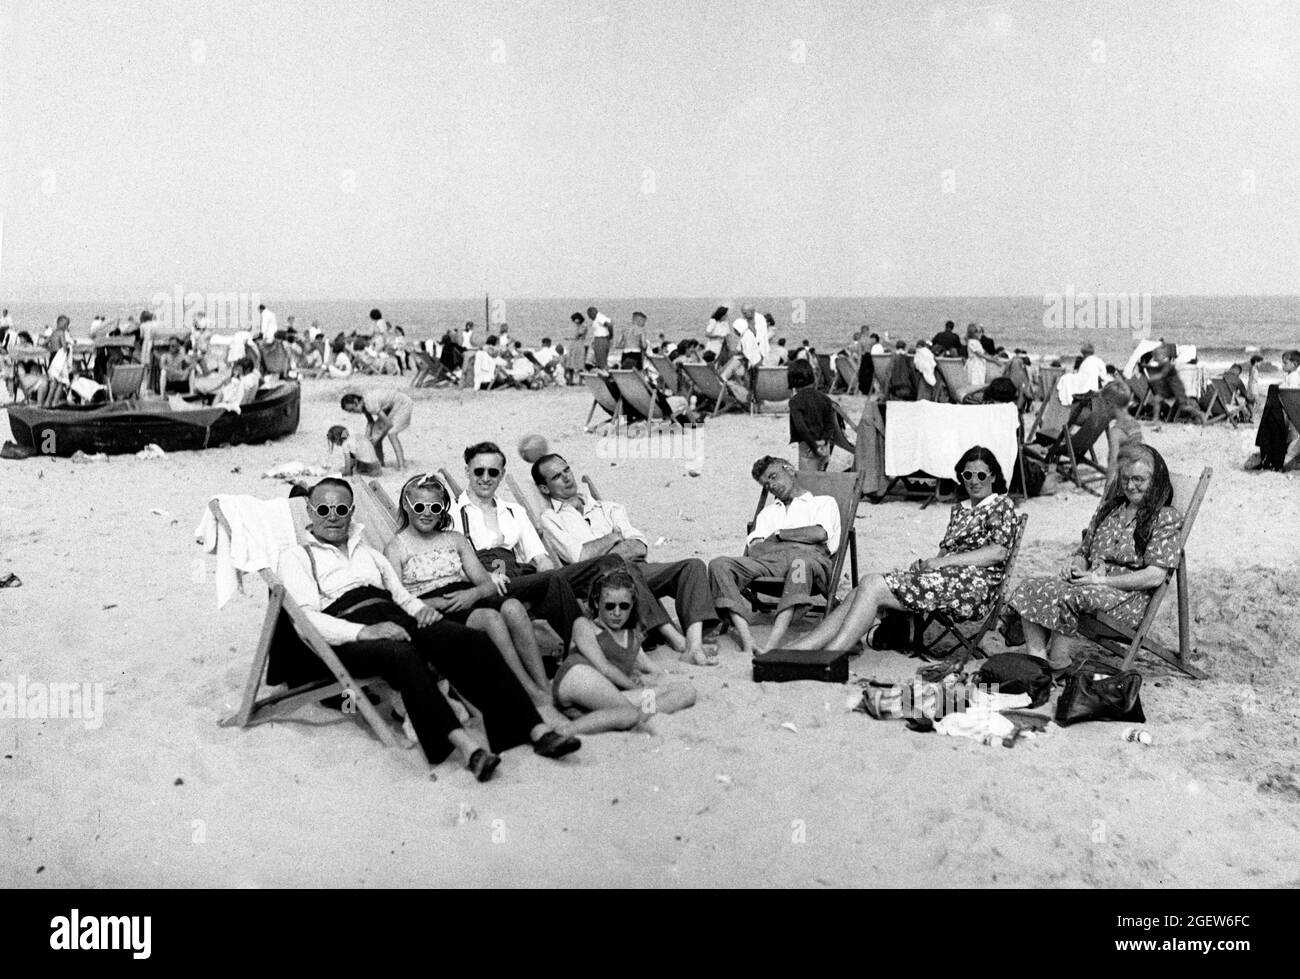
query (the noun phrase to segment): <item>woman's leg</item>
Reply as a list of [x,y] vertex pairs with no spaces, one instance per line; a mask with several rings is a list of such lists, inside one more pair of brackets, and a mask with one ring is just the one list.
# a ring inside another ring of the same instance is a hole
[[1026,653],[1031,656],[1046,660],[1048,656],[1048,645],[1052,638],[1052,633],[1045,627],[1022,617],[1022,626],[1025,638]]
[[398,433],[394,431],[387,432],[387,437],[393,447],[397,468],[402,471],[406,468],[404,452]]
[[643,718],[643,713],[610,681],[593,668],[584,664],[571,667],[561,681],[557,699],[561,704],[574,706],[587,712],[582,717],[557,727],[557,733],[564,735],[591,734],[614,730],[628,730],[637,726]]
[[543,683],[539,686],[528,673],[523,664],[512,640],[510,632],[501,613],[493,609],[477,608],[470,613],[465,622],[468,627],[487,634],[509,668],[534,704],[550,703],[551,698]]
[[835,636],[824,647],[835,650],[850,650],[855,647],[875,621],[880,611],[885,608],[896,609],[902,608],[885,581],[883,575],[874,574],[859,585]]
[[[532,621],[522,602],[515,598],[506,598],[500,607],[500,613],[504,620],[523,667],[535,685],[544,690],[548,687],[548,682]],[[548,695],[545,702],[551,702]]]
[[788,644],[787,648],[798,649],[814,649],[823,648],[827,642],[836,635],[848,615],[850,607],[858,594],[872,576],[868,576],[859,583],[832,612],[825,616],[812,632]]
[[653,712],[658,713],[670,714],[692,707],[696,701],[697,697],[695,689],[690,683],[683,681],[671,681],[645,689],[653,692]]

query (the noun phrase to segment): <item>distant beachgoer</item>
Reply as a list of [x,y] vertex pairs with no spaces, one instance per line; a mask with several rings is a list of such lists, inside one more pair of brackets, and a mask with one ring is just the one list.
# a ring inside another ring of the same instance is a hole
[[608,369],[608,359],[612,336],[612,322],[608,316],[598,311],[594,305],[587,308],[587,317],[591,323],[591,354],[593,366],[598,370],[604,371]]
[[194,370],[192,359],[184,350],[179,339],[174,337],[170,341],[168,348],[160,356],[159,365],[162,378],[163,393],[180,392],[187,392],[191,390],[190,378]]
[[693,706],[697,693],[688,682],[668,679],[668,674],[641,650],[645,632],[636,607],[634,585],[626,571],[615,569],[601,576],[591,587],[592,618],[582,617],[575,622],[569,654],[561,664],[551,686],[556,705],[582,712],[582,716],[556,728],[558,734],[573,735],[632,729],[646,722],[654,713],[672,713]]
[[570,347],[564,362],[565,383],[570,384],[578,383],[577,376],[585,370],[588,362],[588,349],[586,341],[588,327],[584,315],[579,312],[575,312],[569,317],[574,326]]
[[406,461],[399,435],[410,426],[415,402],[406,394],[396,389],[368,389],[364,393],[354,392],[344,394],[340,403],[344,411],[365,414],[368,424],[366,436],[374,445],[380,462],[384,462],[382,442],[385,436],[393,447],[398,470],[405,469]]
[[352,357],[345,343],[341,346],[336,346],[333,351],[332,359],[329,364],[328,371],[329,376],[334,379],[343,379],[351,377],[355,370]]
[[1132,399],[1132,391],[1125,382],[1116,380],[1108,383],[1103,387],[1101,394],[1102,401],[1110,416],[1107,426],[1108,456],[1105,490],[1108,491],[1118,478],[1120,453],[1125,445],[1142,443],[1143,439],[1141,423],[1129,413],[1128,409]]
[[935,357],[966,357],[966,346],[956,331],[954,321],[946,321],[943,330],[936,334],[932,340],[932,351]]
[[230,377],[223,386],[213,406],[236,410],[254,400],[260,385],[261,377],[251,357],[244,357],[232,364]]
[[332,447],[340,447],[343,455],[342,476],[351,476],[354,472],[362,476],[373,477],[382,476],[382,467],[372,443],[367,439],[352,435],[346,427],[340,425],[330,426],[326,434],[326,441]]
[[1288,350],[1283,356],[1282,363],[1283,378],[1279,385],[1280,389],[1286,390],[1293,389],[1300,389],[1300,350]]
[[18,392],[22,393],[25,401],[33,405],[40,405],[44,403],[49,381],[38,362],[34,361],[21,361],[14,366],[14,375],[15,397]]
[[967,327],[966,356],[966,370],[968,383],[973,387],[983,387],[987,382],[987,363],[997,363],[996,358],[985,352],[980,340],[982,330],[977,324],[971,323]]
[[1095,354],[1095,348],[1091,342],[1086,342],[1080,347],[1082,359],[1076,371],[1079,379],[1076,383],[1076,393],[1100,389],[1106,383],[1107,371],[1105,362]]
[[484,347],[476,351],[473,367],[473,385],[476,390],[489,390],[504,385],[516,386],[507,369],[507,365],[501,356],[498,338],[494,335],[488,335]]
[[264,305],[259,305],[260,323],[260,335],[262,342],[268,344],[274,341],[278,326],[276,315]]
[[730,330],[726,320],[729,310],[727,306],[718,306],[712,315],[705,329],[706,341],[704,347],[705,351],[712,351],[716,357],[723,357]]
[[624,336],[624,342],[619,365],[624,369],[629,369],[641,370],[644,366],[644,360],[647,347],[646,325],[647,321],[646,314],[640,311],[632,313],[632,325]]
[[789,441],[797,444],[799,470],[821,472],[827,469],[835,444],[843,444],[851,452],[852,447],[844,437],[834,403],[829,397],[815,388],[813,371],[807,362],[796,361],[787,368],[788,385],[794,392],[789,402]]

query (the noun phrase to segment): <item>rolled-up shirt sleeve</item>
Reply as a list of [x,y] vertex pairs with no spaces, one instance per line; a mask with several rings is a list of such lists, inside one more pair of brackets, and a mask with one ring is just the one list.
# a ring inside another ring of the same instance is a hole
[[283,552],[280,562],[280,576],[287,593],[304,612],[308,620],[330,646],[357,641],[363,626],[322,612],[322,598],[319,589],[309,569],[309,560],[304,549],[300,546],[291,548]]
[[636,540],[648,546],[645,535],[640,531],[631,525],[626,509],[622,504],[614,503],[604,504],[606,516],[612,526],[619,531],[624,540]]

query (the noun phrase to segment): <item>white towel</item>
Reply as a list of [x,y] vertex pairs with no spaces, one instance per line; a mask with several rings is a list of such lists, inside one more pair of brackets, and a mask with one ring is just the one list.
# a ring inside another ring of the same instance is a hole
[[975,405],[955,405],[930,402],[889,401],[886,408],[885,439],[885,471],[888,476],[903,476],[920,471],[936,477],[954,479],[954,466],[965,451],[975,445],[982,445],[992,451],[1009,483],[1017,458],[1017,407],[1011,404]]
[[1057,396],[1060,403],[1064,406],[1072,406],[1074,395],[1093,392],[1098,389],[1095,377],[1090,374],[1068,373],[1059,378],[1057,388]]
[[216,521],[210,504],[195,532],[196,539],[203,547],[205,553],[217,553],[216,587],[218,608],[225,606],[237,588],[242,588],[242,574],[277,568],[280,552],[296,543],[295,529],[288,498],[262,500],[246,495],[221,495],[213,498],[226,519],[230,531]]
[[926,347],[918,347],[914,355],[914,366],[928,384],[933,386],[937,383],[935,373],[937,366],[935,358],[931,350]]
[[949,737],[965,737],[980,741],[989,738],[1003,739],[1014,732],[1015,724],[1000,713],[981,710],[969,710],[965,712],[948,714],[934,724],[936,732]]

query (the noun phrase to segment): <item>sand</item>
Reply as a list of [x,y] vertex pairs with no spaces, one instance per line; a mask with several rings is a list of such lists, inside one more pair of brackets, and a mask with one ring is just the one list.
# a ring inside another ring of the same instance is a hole
[[[1300,480],[1239,471],[1254,431],[1162,425],[1147,435],[1178,471],[1214,466],[1215,478],[1188,550],[1200,661],[1212,678],[1198,683],[1150,666],[1143,693],[1153,745],[1125,743],[1115,723],[1056,729],[1013,750],[917,733],[846,710],[847,687],[811,683],[755,684],[735,647],[724,638],[721,667],[683,669],[701,692],[694,709],[655,721],[656,732],[591,736],[575,759],[556,764],[520,749],[507,753],[494,783],[482,785],[448,762],[431,782],[419,751],[387,750],[354,718],[311,708],[294,720],[240,731],[216,725],[237,706],[266,604],[260,582],[218,611],[210,563],[192,533],[213,493],[285,494],[287,487],[259,475],[282,461],[323,462],[325,428],[339,421],[340,382],[306,382],[300,432],[280,443],[81,465],[59,458],[0,463],[0,573],[17,572],[24,586],[0,591],[0,681],[102,683],[103,725],[71,719],[0,719],[0,886],[551,885],[684,886],[736,885],[1292,886],[1300,884],[1300,775],[1297,771],[1300,607],[1295,535],[1300,523]],[[582,427],[590,398],[577,388],[542,392],[421,391],[406,447],[413,467],[459,471],[462,447],[488,437],[511,447],[510,471],[524,475],[513,444],[539,431],[609,498],[624,502],[660,557],[736,554],[757,494],[748,467],[761,453],[787,453],[787,416],[716,418],[698,432],[699,459],[611,459]],[[860,509],[857,526],[863,570],[888,569],[935,550],[947,508],[894,503]],[[1018,574],[1051,570],[1089,519],[1095,498],[1068,491],[1026,503],[1030,518]],[[855,676],[905,677],[916,661],[869,651],[852,662]]]

